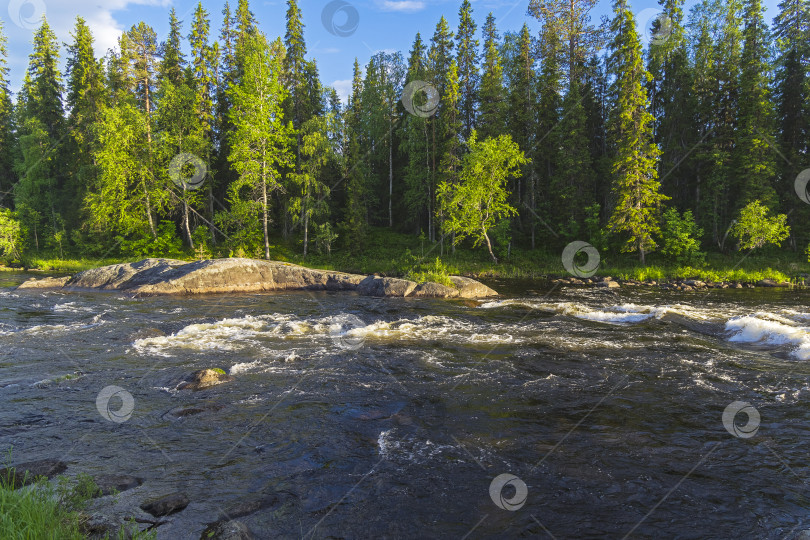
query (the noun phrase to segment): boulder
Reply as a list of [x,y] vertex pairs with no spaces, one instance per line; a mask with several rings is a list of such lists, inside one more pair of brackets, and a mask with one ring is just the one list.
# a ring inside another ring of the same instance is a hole
[[184,493],[176,492],[145,503],[140,506],[142,510],[156,517],[166,516],[181,511],[187,507],[190,501]]
[[143,483],[143,479],[129,475],[113,474],[94,476],[94,481],[99,488],[99,496],[105,496],[126,491],[139,486]]
[[775,287],[779,286],[774,280],[768,279],[764,279],[757,282],[756,285],[760,287]]
[[202,540],[253,540],[255,537],[251,532],[247,525],[239,521],[221,521],[210,524],[203,532],[200,538]]
[[600,282],[596,285],[599,287],[608,288],[620,288],[620,284],[617,282],[610,280],[605,280]]
[[14,489],[33,483],[39,478],[43,477],[49,480],[67,469],[67,464],[61,461],[53,459],[44,459],[19,464],[13,467],[5,468],[0,469],[0,482],[10,486]]
[[453,298],[459,296],[459,292],[457,289],[433,282],[427,282],[425,283],[421,283],[415,288],[411,294],[414,297],[437,298]]
[[35,278],[31,278],[18,286],[18,289],[55,289],[62,288],[67,283],[70,278],[68,275],[64,277],[48,277],[40,279]]
[[[61,288],[68,291],[75,290],[118,291],[140,296],[227,293],[249,293],[296,290],[358,291],[365,296],[409,296],[417,286],[415,282],[402,279],[352,274],[325,270],[311,269],[283,262],[235,258],[187,262],[173,259],[154,258],[132,263],[118,264],[87,270],[68,278],[50,278],[28,281],[17,288],[25,289]],[[472,279],[454,276],[451,279],[461,298],[477,298],[498,295],[495,291]],[[454,297],[447,291],[439,290],[439,297]],[[420,296],[430,296],[430,290],[438,291],[432,286]]]
[[177,389],[181,389],[200,390],[221,384],[227,382],[233,381],[235,379],[228,375],[221,369],[203,369],[194,373],[192,377],[192,381],[183,383]]
[[481,298],[495,296],[499,295],[496,291],[477,281],[470,278],[458,276],[450,276],[450,279],[459,293],[459,297],[464,298]]
[[359,283],[357,287],[357,292],[363,295],[369,296],[388,297],[404,297],[409,295],[418,285],[413,281],[395,278],[368,276]]

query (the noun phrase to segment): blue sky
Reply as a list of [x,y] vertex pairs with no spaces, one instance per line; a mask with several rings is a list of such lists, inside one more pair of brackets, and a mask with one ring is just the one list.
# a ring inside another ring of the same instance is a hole
[[[328,31],[322,20],[322,11],[330,3],[326,0],[298,0],[303,16],[309,55],[317,60],[322,81],[337,88],[342,96],[348,90],[355,56],[364,66],[372,54],[381,50],[402,51],[406,58],[416,32],[421,32],[423,39],[429,39],[441,15],[445,16],[454,30],[457,26],[460,0],[346,0],[347,8],[337,12],[332,20],[339,27],[347,22],[347,12],[355,11],[357,16],[356,30],[345,38]],[[171,7],[175,8],[184,25],[183,32],[187,35],[193,11],[199,0],[0,0],[0,15],[9,43],[12,90],[19,88],[31,49],[32,30],[27,20],[34,20],[43,10],[61,42],[68,42],[75,17],[79,14],[86,19],[96,38],[96,52],[99,57],[110,47],[114,46],[118,35],[142,19],[156,30],[160,40],[164,40],[168,27],[168,14]],[[529,0],[472,0],[475,19],[480,29],[489,11],[493,12],[500,32],[519,29],[526,21],[534,33],[537,29],[537,23],[526,14]],[[252,0],[250,4],[262,30],[271,38],[284,35],[286,4],[284,0]],[[225,0],[203,0],[203,5],[208,12],[217,36]],[[632,4],[635,12],[649,17],[650,9],[659,7],[654,0],[638,0]],[[594,19],[611,13],[612,2],[602,0],[594,11]],[[777,0],[766,0],[767,20],[771,20],[776,13]],[[231,0],[232,8],[238,0]]]

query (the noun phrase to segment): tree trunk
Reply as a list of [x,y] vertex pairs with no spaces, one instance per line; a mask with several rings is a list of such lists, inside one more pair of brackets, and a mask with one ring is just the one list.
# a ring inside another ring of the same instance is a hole
[[[214,221],[214,201],[212,184],[213,174],[208,182],[209,213],[209,217],[212,224]],[[216,239],[214,227],[212,227],[210,231],[211,239],[211,244],[212,246],[216,245]]]
[[183,220],[184,230],[186,234],[189,245],[192,250],[196,249],[195,248],[190,229],[189,222],[189,208],[188,204],[184,199],[184,215]]
[[307,256],[308,240],[308,222],[309,216],[307,212],[305,212],[303,222],[303,231],[304,235],[303,240],[303,256],[305,257]]
[[496,257],[493,252],[490,240],[486,231],[486,229],[482,228],[482,231],[487,244],[487,247],[490,255],[494,263],[498,264],[498,261]]
[[[263,214],[263,227],[265,250],[265,259],[270,260],[269,251],[268,224],[268,212],[267,193],[267,189],[266,178],[262,177],[262,192]],[[263,169],[265,165],[263,162]]]

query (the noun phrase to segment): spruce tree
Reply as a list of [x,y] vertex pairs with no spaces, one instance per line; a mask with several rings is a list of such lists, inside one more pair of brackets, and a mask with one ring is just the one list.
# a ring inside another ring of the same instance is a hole
[[346,181],[346,206],[343,225],[345,247],[352,253],[362,252],[367,230],[367,199],[366,176],[367,169],[365,161],[366,157],[362,147],[363,141],[362,134],[363,104],[362,100],[363,92],[363,85],[359,63],[356,58],[353,66],[352,93],[349,100],[346,122],[346,127],[348,135],[347,150],[347,159],[344,165],[344,177]]
[[475,126],[476,106],[478,99],[479,69],[478,65],[479,61],[478,40],[474,38],[477,26],[473,18],[470,0],[463,0],[459,12],[459,27],[456,36],[457,64],[459,75],[459,85],[460,95],[459,106],[462,122],[464,138],[468,138]]
[[480,97],[480,111],[477,131],[481,139],[485,139],[491,136],[497,136],[504,133],[506,128],[506,106],[503,67],[499,47],[499,39],[493,14],[489,12],[482,33],[484,41],[484,58],[479,97]]
[[34,245],[40,248],[44,228],[48,236],[59,233],[63,230],[64,225],[59,206],[60,201],[59,192],[63,189],[66,169],[61,150],[64,126],[64,115],[62,101],[62,79],[58,67],[59,55],[57,39],[44,17],[42,24],[34,36],[33,49],[18,102],[19,116],[18,133],[20,151],[15,169],[19,179],[14,188],[14,202],[26,229],[33,235]]
[[183,22],[178,20],[175,9],[173,7],[170,12],[169,33],[167,41],[163,42],[160,47],[160,54],[161,58],[159,78],[169,80],[173,85],[178,86],[183,82],[184,77],[185,59],[181,48],[182,32],[181,27]]
[[735,163],[741,190],[737,207],[742,207],[757,199],[772,210],[777,210],[779,200],[773,185],[776,173],[775,152],[769,146],[775,142],[774,134],[773,111],[770,92],[769,33],[763,17],[764,8],[759,0],[746,0],[744,14],[744,42],[740,75],[740,95],[738,128],[735,138]]
[[608,225],[612,232],[624,235],[626,240],[622,250],[628,252],[638,251],[643,265],[647,253],[655,249],[656,243],[653,236],[659,233],[659,213],[661,203],[669,198],[659,193],[660,187],[657,177],[657,164],[660,154],[653,137],[653,118],[647,108],[649,104],[645,89],[650,77],[643,65],[642,47],[636,29],[634,16],[625,0],[618,0],[614,5],[615,17],[610,28],[615,35],[610,46],[610,66],[614,80],[611,90],[614,100],[614,108],[611,114],[611,132],[615,146],[615,156],[612,169],[614,194],[618,200]]
[[11,189],[17,180],[14,170],[14,149],[15,145],[14,136],[13,105],[9,88],[9,78],[7,39],[3,31],[3,24],[0,20],[0,207],[10,207],[12,202],[10,195]]
[[73,36],[73,42],[68,48],[68,56],[66,66],[67,90],[66,103],[69,113],[68,120],[70,136],[65,145],[66,162],[70,165],[68,172],[69,177],[63,194],[65,215],[69,225],[73,227],[78,226],[78,211],[84,198],[88,186],[93,183],[96,171],[92,156],[95,142],[93,136],[94,127],[101,119],[101,108],[105,105],[106,99],[102,70],[102,66],[96,61],[93,46],[93,37],[84,19],[77,16]]
[[[191,78],[195,95],[193,109],[200,125],[201,134],[205,143],[200,148],[200,157],[211,170],[214,161],[215,131],[217,126],[214,100],[217,90],[216,74],[218,61],[218,50],[209,44],[210,22],[207,13],[200,1],[195,10],[191,31],[188,37],[191,47]],[[209,220],[213,220],[214,212],[214,174],[210,174],[207,183],[206,189],[208,197],[207,215]],[[211,234],[212,243],[216,241],[215,232],[212,227]]]

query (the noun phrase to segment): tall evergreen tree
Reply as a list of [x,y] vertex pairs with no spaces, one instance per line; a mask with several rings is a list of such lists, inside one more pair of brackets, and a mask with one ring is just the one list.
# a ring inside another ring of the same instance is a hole
[[62,79],[58,67],[59,55],[57,39],[44,17],[42,24],[34,36],[32,53],[29,57],[29,65],[19,98],[19,121],[18,128],[20,155],[15,169],[20,179],[14,187],[14,202],[25,226],[34,236],[34,245],[39,249],[42,229],[47,228],[50,234],[61,232],[64,226],[59,210],[59,194],[64,184],[64,165],[61,161],[61,144],[64,131],[64,116],[62,100]]
[[185,59],[181,48],[182,32],[181,27],[183,22],[178,20],[175,9],[173,7],[170,12],[169,33],[167,41],[163,42],[160,47],[160,55],[162,58],[160,65],[160,78],[169,80],[173,85],[178,86],[183,82],[184,77]]
[[614,79],[612,90],[615,102],[611,117],[611,130],[616,148],[612,171],[614,176],[613,187],[618,201],[610,219],[609,227],[614,233],[625,234],[626,240],[623,251],[631,252],[639,251],[641,263],[645,262],[646,253],[651,252],[657,246],[653,236],[659,233],[659,212],[661,203],[669,198],[659,193],[660,187],[657,177],[657,163],[660,153],[653,139],[653,118],[648,109],[648,100],[645,89],[651,75],[644,69],[642,48],[636,29],[635,18],[626,0],[618,0],[614,5],[615,16],[611,27],[614,37],[610,47],[611,52],[610,65]]
[[97,170],[92,158],[94,146],[93,131],[96,124],[101,121],[101,109],[106,103],[102,67],[96,60],[93,47],[93,37],[84,19],[77,16],[73,37],[73,42],[68,48],[68,56],[66,65],[67,91],[66,103],[69,113],[70,136],[65,147],[66,162],[70,164],[69,175],[63,199],[66,204],[64,208],[69,226],[78,226],[78,211],[85,196],[87,187],[92,184]]
[[764,8],[759,0],[746,0],[744,14],[744,42],[740,75],[740,93],[738,131],[735,135],[735,163],[741,190],[738,204],[740,208],[757,199],[771,209],[776,211],[779,200],[773,185],[776,173],[776,153],[770,146],[775,140],[774,136],[773,110],[770,92],[769,33],[763,17]]
[[364,105],[363,100],[363,84],[359,63],[356,58],[353,67],[352,91],[349,101],[346,122],[346,128],[348,135],[346,154],[347,158],[344,164],[344,177],[346,181],[346,208],[343,225],[345,246],[352,252],[356,253],[362,251],[368,224],[367,215],[367,187],[365,182],[367,171],[365,154],[362,147],[363,140],[361,131]]
[[9,77],[7,39],[3,31],[3,24],[0,20],[0,207],[10,207],[12,202],[10,195],[11,189],[17,180],[14,170],[14,163],[15,159],[14,152],[15,143],[14,136],[13,106],[9,84]]
[[774,95],[776,114],[776,122],[779,132],[779,143],[783,159],[778,160],[777,190],[784,200],[783,206],[788,212],[791,234],[790,242],[794,249],[810,242],[810,231],[798,225],[810,221],[810,208],[793,194],[792,186],[798,174],[807,166],[806,162],[810,146],[808,142],[810,135],[810,84],[807,79],[810,74],[810,2],[806,0],[783,0],[779,5],[779,12],[773,23],[776,53]]
[[485,25],[482,31],[482,35],[484,42],[484,61],[479,94],[480,102],[479,126],[477,131],[481,140],[503,134],[506,128],[506,105],[502,59],[499,50],[499,39],[493,14],[490,12],[487,17]]
[[459,105],[462,122],[464,138],[468,138],[475,126],[476,106],[478,101],[479,67],[479,43],[475,36],[477,26],[473,18],[473,12],[470,0],[463,0],[459,12],[459,27],[456,36],[457,63],[458,67],[460,98]]

